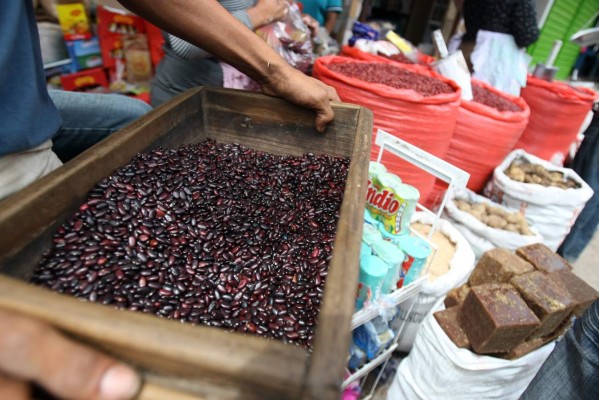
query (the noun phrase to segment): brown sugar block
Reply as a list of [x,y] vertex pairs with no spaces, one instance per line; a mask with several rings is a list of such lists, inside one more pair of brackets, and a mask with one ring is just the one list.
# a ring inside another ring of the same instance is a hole
[[573,312],[577,317],[581,317],[583,313],[599,296],[599,292],[598,292],[584,281],[569,270],[560,270],[550,274],[549,277],[566,289],[575,305]]
[[463,348],[467,349],[470,348],[470,343],[465,333],[461,327],[459,321],[460,306],[455,306],[444,310],[434,313],[434,317],[440,326],[454,344],[459,348]]
[[540,321],[528,307],[515,288],[508,284],[486,284],[472,287],[462,307],[460,314],[460,320],[462,328],[465,332],[475,352],[481,354],[509,352],[524,340],[540,326]]
[[551,273],[560,270],[572,270],[572,266],[567,261],[543,244],[539,243],[517,248],[516,254],[533,265],[538,270],[547,273]]
[[462,305],[462,304],[469,292],[470,288],[467,283],[457,288],[452,289],[447,295],[444,301],[445,307],[448,308],[458,305]]
[[533,351],[537,349],[546,343],[543,339],[539,338],[529,340],[525,341],[519,344],[510,351],[506,353],[501,353],[496,356],[508,360],[514,360],[528,354]]
[[534,271],[534,267],[530,264],[506,249],[496,248],[484,253],[473,271],[469,279],[470,286],[472,286],[489,283],[508,283],[513,276],[519,275]]
[[559,325],[553,333],[542,338],[544,344],[551,342],[557,339],[563,335],[567,332],[567,330],[571,328],[573,324],[573,317],[570,315]]
[[538,329],[534,333],[531,338],[542,337],[551,334],[571,313],[575,305],[567,291],[562,286],[558,284],[547,275],[539,271],[535,271],[530,273],[513,277],[511,283],[518,291],[528,306],[540,320],[541,324]]

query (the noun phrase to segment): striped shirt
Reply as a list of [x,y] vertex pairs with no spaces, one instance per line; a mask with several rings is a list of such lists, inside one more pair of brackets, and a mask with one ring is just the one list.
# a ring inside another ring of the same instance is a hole
[[[152,82],[151,103],[155,107],[186,90],[198,86],[223,86],[223,72],[219,62],[206,51],[176,36],[163,32],[165,39],[165,56],[157,67],[156,73]],[[219,0],[219,3],[237,19],[250,29],[254,29],[246,10],[255,4],[256,0]]]

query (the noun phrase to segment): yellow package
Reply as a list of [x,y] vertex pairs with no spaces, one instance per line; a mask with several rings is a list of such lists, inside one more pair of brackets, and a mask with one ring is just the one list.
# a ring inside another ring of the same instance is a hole
[[77,40],[90,39],[91,37],[90,26],[83,3],[75,3],[71,4],[57,4],[56,7],[59,21],[65,40]]
[[398,176],[385,172],[372,176],[369,180],[368,185],[366,207],[373,218],[380,222],[385,230],[389,233],[395,235],[407,232],[411,218],[416,209],[416,205],[419,199],[419,193],[417,189],[409,185],[403,184]]

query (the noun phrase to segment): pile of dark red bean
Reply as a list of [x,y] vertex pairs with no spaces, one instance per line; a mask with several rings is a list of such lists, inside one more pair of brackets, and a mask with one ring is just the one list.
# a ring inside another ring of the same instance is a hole
[[382,84],[399,89],[410,89],[415,91],[425,97],[454,92],[453,87],[438,79],[422,74],[415,73],[395,65],[384,63],[367,63],[350,62],[346,63],[332,63],[327,66],[332,71],[370,83],[375,83]]
[[496,109],[501,112],[509,111],[512,112],[519,112],[523,110],[516,104],[510,101],[506,98],[500,96],[479,85],[474,84],[472,85],[473,101],[474,101],[482,104]]
[[140,311],[186,322],[215,326],[295,343],[309,348],[313,337],[326,277],[349,164],[349,159],[308,154],[301,157],[277,156],[252,150],[236,144],[217,144],[212,140],[171,150],[156,150],[136,156],[134,160],[100,183],[91,191],[87,200],[55,234],[53,248],[45,254],[31,281],[63,293],[125,309]]

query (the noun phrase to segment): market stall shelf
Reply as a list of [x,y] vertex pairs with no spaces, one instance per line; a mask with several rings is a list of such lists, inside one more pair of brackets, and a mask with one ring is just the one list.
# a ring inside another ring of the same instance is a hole
[[[141,393],[180,392],[189,396],[230,399],[331,399],[339,397],[345,364],[345,352],[349,345],[356,284],[372,127],[372,114],[364,108],[345,104],[334,104],[336,119],[322,135],[313,128],[314,113],[277,99],[253,93],[211,88],[195,88],[153,111],[17,194],[0,203],[0,307],[41,319],[76,338],[108,352],[138,367],[148,385]],[[299,347],[204,326],[192,326],[147,315],[85,302],[24,283],[30,277],[42,254],[50,246],[53,233],[82,202],[95,184],[131,160],[136,154],[159,147],[175,148],[182,144],[197,143],[209,138],[224,143],[238,143],[253,149],[279,155],[326,154],[351,158],[329,269],[311,353]]]

